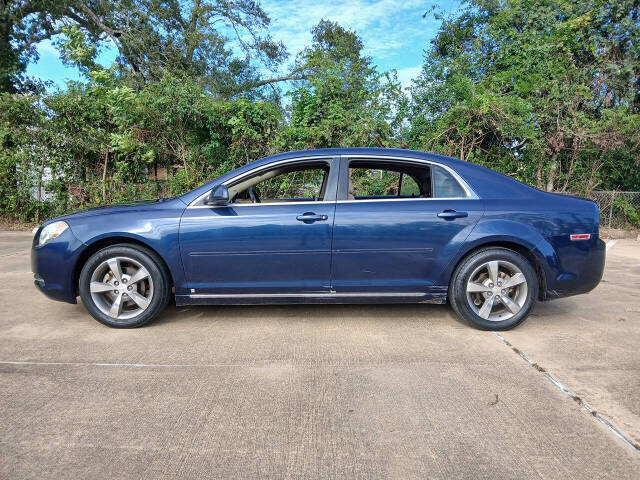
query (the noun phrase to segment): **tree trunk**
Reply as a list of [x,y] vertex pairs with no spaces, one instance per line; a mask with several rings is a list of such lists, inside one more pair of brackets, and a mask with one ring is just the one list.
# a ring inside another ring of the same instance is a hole
[[552,192],[554,189],[554,185],[557,172],[558,164],[555,154],[552,158],[552,161],[547,180],[546,189],[546,191]]
[[102,191],[103,203],[106,203],[106,179],[108,164],[109,154],[108,150],[105,154],[103,167],[102,182]]
[[536,170],[536,188],[541,189],[543,188],[542,171],[543,167],[543,163],[540,161]]
[[185,177],[188,181],[189,179],[189,175],[187,163],[187,154],[185,146],[182,143],[180,146],[180,155],[185,171]]
[[38,207],[36,211],[36,222],[39,223],[40,204],[42,200],[42,181],[44,172],[45,162],[45,157],[43,154],[41,157],[41,163],[39,171],[37,186],[37,197]]
[[197,31],[198,25],[198,20],[200,13],[200,0],[193,0],[193,5],[190,22],[189,26],[191,31],[184,38],[188,38],[187,45],[186,57],[188,64],[192,63],[195,50],[195,45],[193,37],[193,33]]
[[10,43],[9,7],[7,0],[0,0],[0,93],[14,93],[15,90],[11,81],[10,73],[13,54],[12,47]]

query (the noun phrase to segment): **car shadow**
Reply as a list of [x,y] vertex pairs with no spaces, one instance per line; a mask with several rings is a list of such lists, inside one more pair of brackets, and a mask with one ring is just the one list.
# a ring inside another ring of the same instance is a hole
[[291,304],[287,305],[227,305],[189,306],[179,307],[171,305],[153,322],[148,326],[168,324],[187,321],[195,322],[208,321],[241,321],[245,319],[254,319],[278,321],[289,319],[298,319],[306,321],[346,320],[370,320],[376,322],[392,322],[400,318],[404,320],[426,321],[439,324],[453,322],[458,325],[468,325],[454,314],[448,305],[424,304]]
[[[341,319],[356,320],[371,320],[377,322],[392,322],[397,319],[423,321],[433,324],[450,324],[456,328],[473,326],[456,315],[448,304],[417,304],[413,303],[387,304],[285,304],[237,305],[177,306],[172,302],[156,319],[141,328],[146,328],[183,322],[240,321],[244,319],[255,319],[277,321],[296,319],[307,321],[321,321]],[[543,324],[566,322],[566,316],[576,309],[572,299],[560,299],[549,302],[537,302],[525,323],[530,324],[538,323]],[[74,318],[90,318],[90,314],[79,300],[76,305],[71,306]]]
[[556,322],[558,323],[566,321],[566,316],[575,310],[574,299],[558,299],[551,301],[538,301],[532,310],[527,321],[528,322],[532,321],[549,322]]

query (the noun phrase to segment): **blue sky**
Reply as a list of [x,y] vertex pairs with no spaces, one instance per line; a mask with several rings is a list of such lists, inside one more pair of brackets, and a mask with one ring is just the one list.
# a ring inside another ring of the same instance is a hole
[[[291,55],[291,61],[297,52],[310,43],[311,37],[310,30],[322,19],[336,21],[341,25],[354,31],[362,38],[365,48],[365,54],[371,56],[380,71],[397,69],[399,79],[405,86],[419,73],[423,58],[423,52],[441,24],[430,15],[423,19],[423,14],[434,3],[422,0],[327,0],[323,1],[301,0],[262,0],[261,5],[271,19],[270,35],[284,43]],[[65,67],[60,61],[57,51],[49,40],[38,44],[39,61],[28,66],[28,73],[53,82],[63,89],[68,79],[76,80],[81,77],[76,69]],[[114,61],[116,54],[115,48],[106,47],[100,53],[99,62],[107,67]],[[444,0],[436,3],[443,13],[450,13],[459,7],[459,0]]]

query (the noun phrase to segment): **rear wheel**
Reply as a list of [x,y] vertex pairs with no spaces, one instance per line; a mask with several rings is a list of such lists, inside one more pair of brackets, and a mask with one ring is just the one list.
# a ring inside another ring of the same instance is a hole
[[79,292],[85,306],[94,318],[109,326],[119,328],[129,328],[141,326],[155,319],[164,308],[170,299],[170,283],[159,258],[151,251],[142,247],[130,245],[115,245],[100,250],[90,257],[83,267],[79,280]]
[[449,298],[454,311],[462,318],[480,328],[494,330],[504,330],[514,327],[526,319],[532,308],[538,295],[538,283],[535,269],[527,259],[515,251],[496,247],[478,251],[463,260],[453,274],[449,289]]

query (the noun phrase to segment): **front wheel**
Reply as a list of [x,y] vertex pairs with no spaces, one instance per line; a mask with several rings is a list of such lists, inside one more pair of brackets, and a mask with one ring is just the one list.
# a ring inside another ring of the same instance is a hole
[[465,258],[454,272],[449,288],[449,298],[453,309],[461,317],[479,328],[493,330],[506,330],[514,327],[526,319],[532,308],[538,295],[538,283],[535,269],[527,259],[518,253],[508,249],[495,247],[478,251]]
[[92,255],[83,266],[79,279],[79,293],[86,308],[93,317],[102,323],[111,327],[122,328],[139,327],[155,319],[168,303],[170,292],[170,283],[158,257],[152,252],[141,247],[130,245],[115,245],[103,249]]

